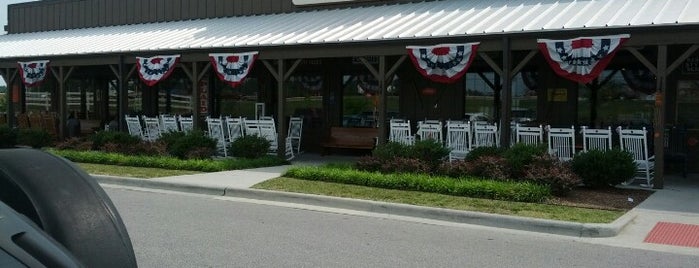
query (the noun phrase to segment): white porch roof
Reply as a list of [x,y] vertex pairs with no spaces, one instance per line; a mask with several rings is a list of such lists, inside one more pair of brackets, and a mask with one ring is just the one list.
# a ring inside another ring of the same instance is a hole
[[472,36],[521,32],[533,32],[590,29],[642,27],[670,25],[690,25],[699,23],[699,0],[462,0],[444,0],[426,2],[325,10],[280,14],[222,18],[67,30],[4,35],[0,37],[0,58],[45,57],[51,56],[160,51],[169,50],[238,48],[255,48],[290,45],[323,44]]

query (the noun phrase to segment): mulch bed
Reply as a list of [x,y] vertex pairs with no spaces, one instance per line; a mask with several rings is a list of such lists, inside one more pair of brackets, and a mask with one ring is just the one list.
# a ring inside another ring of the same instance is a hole
[[556,197],[550,200],[549,203],[570,206],[590,208],[616,210],[630,210],[639,204],[651,195],[655,191],[640,189],[614,188],[594,189],[579,187],[570,192],[568,196],[564,197]]

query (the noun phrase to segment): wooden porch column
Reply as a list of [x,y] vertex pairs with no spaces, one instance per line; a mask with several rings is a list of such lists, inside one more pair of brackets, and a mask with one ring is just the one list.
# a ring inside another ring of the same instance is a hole
[[667,89],[667,76],[677,68],[689,57],[694,53],[699,50],[699,45],[695,44],[686,50],[683,54],[668,65],[667,45],[658,45],[657,66],[653,66],[637,49],[630,47],[626,49],[632,54],[657,77],[656,86],[657,87],[656,98],[654,105],[654,109],[653,134],[655,159],[654,176],[654,180],[653,184],[655,189],[662,189],[664,186],[664,137],[665,117],[666,97],[665,93]]
[[653,184],[655,189],[662,189],[664,186],[664,139],[665,115],[666,99],[665,94],[667,87],[667,45],[658,45],[657,72],[657,89],[656,98],[654,106],[654,113],[653,132],[655,159],[655,163]]
[[53,74],[56,78],[58,82],[59,104],[58,108],[59,112],[59,139],[64,139],[66,130],[67,109],[66,92],[65,84],[70,76],[74,69],[73,65],[66,73],[64,65],[57,68],[51,68]]
[[382,55],[379,58],[379,70],[375,69],[364,57],[360,57],[359,59],[378,81],[381,92],[379,97],[379,117],[377,121],[379,135],[378,140],[379,145],[386,143],[387,139],[386,113],[387,103],[387,91],[386,84],[393,80],[393,77],[398,68],[408,56],[405,55],[401,56],[392,66],[390,70],[386,71],[386,57]]
[[503,37],[503,52],[502,79],[504,80],[502,84],[501,104],[500,121],[500,146],[505,148],[509,147],[510,143],[511,130],[510,126],[512,102],[512,82],[514,73],[512,71],[512,59],[511,42],[508,37]]
[[200,101],[209,101],[207,100],[199,100],[199,82],[209,70],[210,66],[207,62],[201,71],[198,70],[198,62],[191,62],[191,69],[188,69],[186,65],[182,62],[180,66],[192,83],[192,106],[194,128],[197,129],[201,123],[199,122],[200,120],[198,105],[200,104]]
[[15,124],[14,110],[13,97],[15,81],[18,73],[18,69],[6,68],[1,74],[6,82],[7,86],[6,96],[7,106],[7,120],[8,126],[13,127]]
[[297,59],[288,70],[285,70],[285,63],[283,59],[278,59],[276,69],[268,60],[263,60],[263,63],[273,76],[277,82],[277,122],[279,127],[277,131],[277,155],[283,158],[285,157],[286,149],[286,142],[288,122],[285,118],[284,108],[286,99],[285,97],[284,82],[289,79],[294,70],[298,67],[301,62],[301,59]]
[[128,112],[128,89],[126,85],[130,76],[134,73],[136,66],[134,65],[129,72],[125,74],[126,68],[123,54],[119,58],[119,63],[116,67],[113,65],[108,65],[117,79],[117,113],[116,117],[120,132],[121,131],[126,131],[125,116]]

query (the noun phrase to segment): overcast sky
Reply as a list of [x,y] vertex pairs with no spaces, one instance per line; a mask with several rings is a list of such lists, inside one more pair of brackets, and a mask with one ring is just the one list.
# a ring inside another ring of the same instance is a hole
[[[32,2],[36,0],[0,0],[0,32],[2,32],[2,34],[7,34],[4,30],[4,26],[7,25],[7,6],[10,4],[28,2]],[[6,85],[5,81],[1,78],[0,79],[0,86],[4,86]]]

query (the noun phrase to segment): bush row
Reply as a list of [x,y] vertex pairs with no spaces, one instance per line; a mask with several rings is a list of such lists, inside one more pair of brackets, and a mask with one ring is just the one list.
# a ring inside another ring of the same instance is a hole
[[41,148],[52,145],[53,138],[49,132],[43,129],[17,129],[11,128],[5,124],[0,127],[0,148],[11,148],[17,145],[29,146],[33,148]]
[[594,151],[578,153],[572,162],[562,162],[548,154],[545,146],[537,145],[516,144],[509,148],[481,147],[473,149],[463,161],[448,162],[443,159],[449,152],[444,150],[442,144],[425,142],[410,146],[394,143],[389,143],[379,146],[373,151],[373,155],[359,159],[355,166],[358,170],[375,171],[386,173],[412,173],[429,174],[457,178],[468,176],[499,180],[528,181],[548,186],[554,195],[565,195],[575,187],[581,184],[593,188],[614,186],[633,177],[636,166],[629,153],[618,150],[614,150],[602,152]]
[[540,202],[550,197],[551,193],[547,187],[535,183],[525,182],[500,181],[469,178],[455,179],[447,177],[433,176],[422,174],[408,174],[404,173],[386,174],[342,168],[322,167],[296,167],[287,171],[284,176],[308,180],[324,181],[400,190],[409,190],[429,192],[459,196],[523,202]]
[[108,153],[93,151],[53,150],[48,151],[52,153],[66,158],[75,162],[128,166],[145,167],[208,172],[253,168],[288,164],[288,162],[275,156],[266,156],[255,159],[223,159],[219,160],[205,159],[188,159],[186,160],[173,157],[155,157],[149,156],[127,155],[116,153]]
[[[57,144],[56,148],[66,150],[91,150],[130,155],[151,156],[172,156],[181,159],[209,159],[216,153],[216,141],[209,137],[202,131],[195,130],[191,132],[173,132],[163,133],[159,139],[154,142],[145,142],[138,138],[124,132],[112,132],[108,131],[95,133],[87,139],[73,138]],[[266,155],[269,148],[269,141],[263,138],[255,136],[247,136],[238,139],[229,146],[229,150],[235,157],[254,158],[259,158]]]

